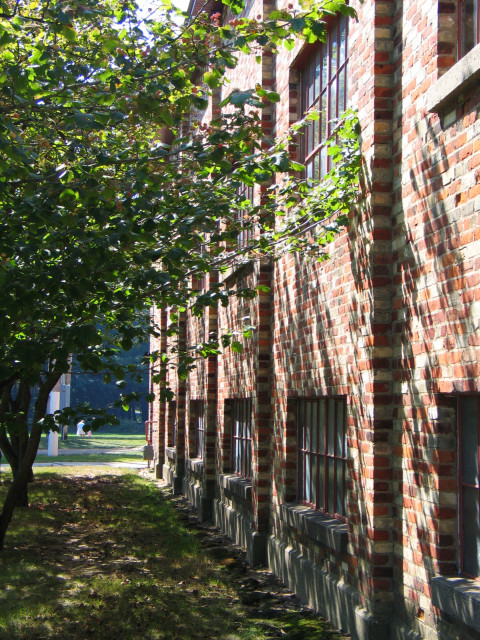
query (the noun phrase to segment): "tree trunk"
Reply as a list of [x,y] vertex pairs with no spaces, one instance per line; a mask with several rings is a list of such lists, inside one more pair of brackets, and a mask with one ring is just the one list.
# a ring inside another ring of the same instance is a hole
[[26,482],[21,486],[20,486],[17,492],[16,499],[15,507],[29,507],[28,488],[28,482]]
[[[13,512],[16,507],[28,507],[28,475],[22,482],[22,474],[16,476],[9,488],[7,495],[4,502],[2,512],[0,515],[0,550],[3,550],[5,535],[12,518]],[[32,473],[30,467],[30,474]]]
[[56,372],[52,372],[40,388],[36,402],[32,428],[26,442],[26,448],[22,444],[21,451],[21,457],[17,458],[18,464],[17,469],[12,469],[13,473],[13,481],[9,488],[0,517],[0,550],[4,549],[4,543],[5,535],[12,518],[13,512],[16,506],[28,506],[28,482],[32,482],[33,476],[32,467],[37,453],[42,431],[41,421],[46,415],[48,398],[51,391],[62,374]]

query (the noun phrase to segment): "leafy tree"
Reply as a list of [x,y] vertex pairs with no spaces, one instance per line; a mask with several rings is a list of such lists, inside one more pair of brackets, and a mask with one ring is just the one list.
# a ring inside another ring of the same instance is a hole
[[[343,0],[307,5],[299,12],[275,11],[262,22],[239,18],[242,0],[223,0],[234,18],[222,26],[218,17],[203,13],[179,26],[178,12],[166,2],[146,19],[139,19],[134,0],[0,0],[0,283],[2,314],[0,321],[0,447],[14,474],[0,518],[0,549],[15,506],[28,504],[27,487],[41,434],[74,417],[72,411],[57,416],[47,415],[48,395],[63,373],[69,370],[71,354],[84,371],[122,377],[125,368],[116,356],[119,349],[128,350],[157,329],[139,321],[151,305],[201,312],[207,305],[227,304],[230,296],[254,294],[215,286],[201,296],[192,287],[192,277],[227,266],[235,257],[231,242],[239,232],[235,211],[247,208],[256,233],[245,251],[252,255],[283,249],[301,250],[313,240],[319,252],[343,223],[355,190],[359,160],[355,119],[347,116],[332,148],[337,166],[321,185],[310,185],[294,174],[302,168],[288,157],[288,139],[274,143],[263,138],[260,111],[270,101],[277,101],[280,96],[261,87],[232,93],[223,100],[224,112],[207,127],[193,121],[188,132],[183,125],[189,115],[205,108],[211,92],[225,86],[225,71],[236,66],[238,51],[259,56],[264,48],[292,47],[297,37],[312,42],[325,36],[324,16],[339,12],[354,15]],[[259,207],[237,195],[240,185],[274,184]],[[89,409],[88,426],[94,428],[109,419]],[[198,351],[204,355],[220,348],[214,341]],[[191,360],[179,358],[180,372],[187,370]],[[275,214],[288,212],[281,224],[274,224]],[[303,230],[314,227],[307,240]],[[292,176],[280,181],[277,173]]]

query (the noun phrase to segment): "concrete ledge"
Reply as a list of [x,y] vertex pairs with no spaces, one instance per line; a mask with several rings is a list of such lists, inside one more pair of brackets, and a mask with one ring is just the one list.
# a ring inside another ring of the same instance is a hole
[[457,576],[453,577],[439,577],[433,578],[431,582],[432,594],[432,603],[442,611],[456,621],[460,622],[470,628],[480,632],[480,584],[473,580]]
[[163,464],[163,479],[172,487],[172,491],[174,495],[183,495],[183,475],[176,475],[174,468],[169,466],[168,464]]
[[266,563],[266,548],[267,536],[256,531],[252,528],[248,518],[237,512],[219,500],[215,498],[213,505],[214,524],[219,528],[231,539],[237,544],[246,550],[247,558],[248,563],[253,566],[258,566]]
[[280,518],[282,522],[304,533],[313,540],[333,550],[338,553],[343,553],[346,549],[348,541],[348,531],[347,524],[333,518],[303,505],[295,504],[283,504],[280,508]]
[[427,93],[427,103],[426,107],[429,112],[436,112],[440,110],[465,90],[478,81],[480,77],[480,44],[475,47],[463,57],[431,86]]
[[219,484],[225,491],[230,493],[247,501],[251,501],[251,492],[252,488],[251,481],[233,474],[224,474],[219,476]]
[[176,448],[174,447],[167,447],[165,450],[166,455],[168,459],[172,460],[176,460]]
[[197,510],[198,518],[201,522],[204,522],[212,519],[212,508],[213,498],[205,495],[201,486],[185,478],[184,481],[183,492],[190,504]]
[[291,547],[272,536],[267,541],[268,567],[278,576],[296,593],[300,600],[307,604],[329,620],[339,629],[350,633],[353,640],[388,640],[390,633],[388,621],[377,619],[371,614],[359,607],[358,593],[352,588],[334,576],[323,571]]
[[186,458],[186,468],[195,474],[199,476],[203,475],[204,464],[203,459],[199,458]]

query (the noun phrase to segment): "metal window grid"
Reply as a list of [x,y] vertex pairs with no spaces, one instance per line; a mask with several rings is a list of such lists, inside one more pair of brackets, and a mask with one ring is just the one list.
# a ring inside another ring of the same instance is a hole
[[346,520],[346,471],[347,453],[346,430],[346,403],[344,398],[315,398],[313,399],[300,399],[297,404],[298,442],[298,499],[305,504],[342,520]]
[[331,159],[327,154],[326,141],[333,131],[335,124],[332,120],[338,119],[345,110],[347,103],[348,29],[348,20],[343,16],[334,22],[328,32],[327,41],[320,46],[302,69],[301,74],[301,103],[302,113],[311,110],[315,110],[319,117],[318,121],[310,121],[305,128],[301,141],[301,156],[305,165],[306,179],[319,180],[331,169]]
[[232,400],[232,471],[238,475],[246,478],[250,478],[252,474],[251,468],[252,448],[252,406],[251,399]]
[[478,44],[480,43],[480,0],[458,0],[458,58],[461,58]]
[[469,577],[480,578],[480,398],[476,396],[461,396],[458,402],[459,470],[459,527],[460,549],[460,562],[461,572]]
[[204,444],[205,422],[205,405],[203,401],[194,400],[190,402],[191,420],[193,423],[194,443],[195,443],[194,449],[196,457],[203,459],[204,455]]

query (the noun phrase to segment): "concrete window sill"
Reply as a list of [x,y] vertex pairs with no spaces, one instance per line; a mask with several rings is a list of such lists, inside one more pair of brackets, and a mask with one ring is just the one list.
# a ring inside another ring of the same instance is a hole
[[462,623],[470,628],[480,632],[480,583],[476,581],[458,576],[450,577],[439,577],[433,578],[431,582],[432,594],[432,603],[442,611],[455,620]]
[[348,538],[348,531],[347,524],[303,505],[295,504],[283,504],[280,508],[280,517],[283,523],[288,525],[307,535],[310,539],[339,553],[343,553],[346,549]]
[[176,448],[174,447],[166,447],[165,451],[166,453],[167,458],[174,461],[176,460]]
[[225,491],[230,493],[247,501],[251,501],[251,496],[252,486],[250,480],[231,474],[225,474],[220,476],[220,484]]
[[186,466],[189,470],[198,475],[201,475],[203,472],[204,464],[203,459],[199,458],[188,458],[186,461]]
[[480,44],[475,47],[462,58],[433,84],[428,91],[427,96],[427,110],[430,112],[438,112],[443,110],[467,89],[478,81],[480,77]]
[[227,280],[232,277],[237,276],[243,271],[247,273],[253,269],[254,265],[254,260],[249,258],[248,256],[244,256],[235,260],[231,266],[223,273],[219,273],[219,282],[223,282]]

